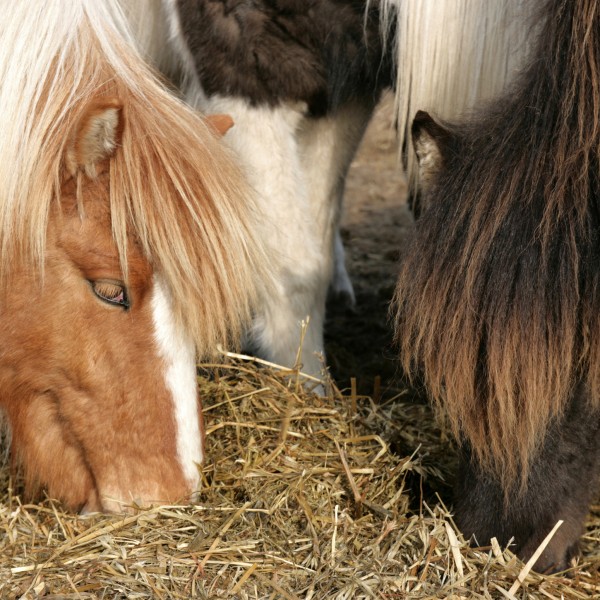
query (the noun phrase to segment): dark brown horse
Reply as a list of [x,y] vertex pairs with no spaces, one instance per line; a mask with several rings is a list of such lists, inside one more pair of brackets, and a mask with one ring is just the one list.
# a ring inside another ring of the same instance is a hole
[[598,487],[600,458],[600,5],[595,0],[550,0],[540,5],[538,44],[532,63],[511,91],[465,123],[440,125],[423,112],[414,120],[413,137],[420,164],[428,207],[417,226],[416,238],[403,267],[397,290],[397,335],[405,368],[420,372],[436,405],[444,410],[461,445],[462,459],[455,507],[460,528],[482,545],[495,535],[504,545],[513,537],[519,554],[528,558],[559,519],[565,521],[535,565],[540,571],[564,569],[574,553],[588,507]]

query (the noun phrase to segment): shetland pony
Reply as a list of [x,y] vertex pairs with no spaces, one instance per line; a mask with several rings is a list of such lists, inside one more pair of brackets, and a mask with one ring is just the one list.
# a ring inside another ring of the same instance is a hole
[[511,90],[470,120],[453,124],[438,124],[425,113],[419,113],[413,124],[413,135],[429,206],[417,226],[416,237],[402,267],[396,294],[397,314],[396,329],[404,367],[421,372],[430,395],[445,414],[461,445],[462,455],[455,509],[457,522],[466,535],[485,545],[493,535],[504,545],[513,537],[517,552],[527,559],[559,519],[565,520],[535,565],[539,571],[563,570],[573,556],[589,504],[598,490],[600,465],[600,4],[593,0],[546,0],[539,8],[540,31],[533,60]]
[[23,470],[27,494],[42,489],[74,510],[124,511],[131,503],[187,500],[199,484],[198,467],[203,458],[202,421],[196,383],[196,358],[236,339],[268,277],[262,266],[267,263],[257,238],[252,194],[210,125],[165,90],[134,49],[127,23],[116,0],[40,0],[5,3],[0,21],[0,353],[0,402],[12,433],[12,461]]
[[180,85],[188,102],[208,113],[231,113],[236,125],[225,139],[237,154],[258,194],[262,233],[271,255],[281,258],[273,270],[278,286],[262,300],[247,341],[264,358],[290,367],[296,362],[302,321],[309,321],[302,343],[303,370],[319,376],[323,365],[323,329],[327,291],[330,281],[337,300],[354,304],[354,291],[344,266],[344,249],[338,230],[346,173],[382,90],[396,86],[400,134],[417,104],[457,112],[478,98],[501,88],[526,49],[521,21],[511,17],[525,10],[527,3],[511,0],[489,2],[465,0],[276,0],[164,0],[154,2],[154,13],[133,3],[124,3],[144,51],[158,67]]

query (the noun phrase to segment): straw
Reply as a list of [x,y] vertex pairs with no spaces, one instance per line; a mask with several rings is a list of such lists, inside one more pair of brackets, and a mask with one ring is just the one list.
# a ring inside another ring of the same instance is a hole
[[582,540],[582,557],[570,576],[544,576],[524,568],[509,550],[492,541],[491,548],[473,549],[456,532],[448,509],[433,496],[421,495],[421,487],[443,492],[454,478],[456,454],[444,430],[434,421],[427,405],[403,402],[404,395],[382,405],[357,394],[345,396],[335,388],[327,398],[314,395],[296,384],[301,375],[230,355],[216,368],[204,366],[198,385],[205,409],[208,456],[202,470],[202,484],[196,505],[145,507],[132,516],[66,514],[55,501],[23,504],[16,494],[19,485],[11,480],[7,465],[0,470],[0,598],[12,599],[160,599],[199,598],[344,600],[383,599],[526,599],[551,598],[577,600],[600,597],[600,508],[594,507]]

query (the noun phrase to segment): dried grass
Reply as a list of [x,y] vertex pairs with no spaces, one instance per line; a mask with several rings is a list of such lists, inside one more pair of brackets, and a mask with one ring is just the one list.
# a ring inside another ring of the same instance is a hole
[[[0,470],[0,598],[153,598],[332,599],[519,598],[579,599],[600,597],[600,506],[596,508],[583,541],[583,555],[571,575],[546,577],[531,573],[518,582],[523,565],[507,550],[497,546],[476,550],[466,546],[442,503],[419,502],[419,492],[408,493],[410,480],[440,481],[453,453],[445,437],[432,421],[427,407],[397,400],[379,407],[369,399],[334,392],[324,399],[304,391],[298,378],[240,361],[221,366],[213,376],[199,376],[199,387],[205,403],[209,456],[203,470],[201,495],[196,505],[141,508],[133,517],[65,515],[54,501],[25,505],[13,494],[7,468]],[[391,439],[395,447],[412,448],[408,454],[391,452]]]

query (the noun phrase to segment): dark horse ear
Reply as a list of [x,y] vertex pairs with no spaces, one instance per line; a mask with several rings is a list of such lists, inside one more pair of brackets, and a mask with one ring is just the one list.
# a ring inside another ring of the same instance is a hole
[[413,120],[411,130],[412,138],[419,165],[419,182],[425,193],[444,167],[445,160],[452,135],[449,130],[438,124],[426,111],[418,111]]

